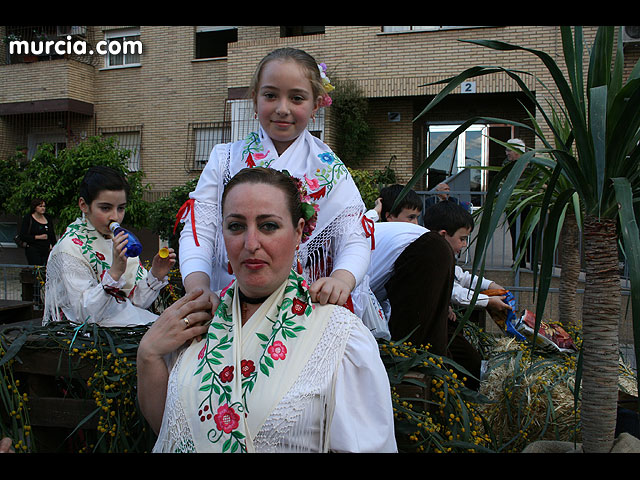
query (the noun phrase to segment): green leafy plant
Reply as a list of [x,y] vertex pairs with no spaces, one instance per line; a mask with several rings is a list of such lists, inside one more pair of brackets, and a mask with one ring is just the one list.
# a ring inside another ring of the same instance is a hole
[[56,154],[51,144],[44,144],[39,147],[32,160],[25,165],[23,169],[16,174],[14,184],[9,188],[4,206],[8,212],[19,215],[27,213],[32,198],[42,198],[46,203],[48,213],[57,219],[56,224],[57,233],[63,232],[67,225],[80,215],[78,204],[78,193],[80,184],[87,170],[93,166],[102,165],[111,167],[125,174],[130,185],[130,190],[124,223],[137,228],[146,227],[148,214],[148,204],[143,199],[143,192],[151,187],[143,184],[144,172],[130,172],[128,168],[129,151],[118,147],[113,138],[92,137],[74,147],[65,148]]
[[332,96],[333,101],[331,110],[336,119],[336,151],[343,162],[351,168],[357,168],[361,163],[363,152],[370,152],[373,146],[373,131],[366,120],[368,109],[368,101],[356,83],[349,80],[344,80],[336,83]]
[[[429,111],[464,80],[472,77],[502,73],[512,78],[537,108],[553,138],[549,141],[540,129],[517,122],[505,122],[526,129],[532,129],[543,147],[523,154],[517,161],[501,170],[489,186],[478,235],[473,269],[482,277],[487,244],[525,168],[531,163],[547,167],[550,172],[547,189],[541,203],[539,225],[546,225],[543,241],[536,313],[539,328],[551,278],[552,256],[557,246],[558,232],[568,206],[578,199],[582,215],[586,273],[583,314],[583,341],[582,396],[583,447],[586,452],[608,452],[613,445],[616,416],[618,359],[618,323],[620,315],[620,285],[618,269],[618,239],[622,243],[631,274],[631,288],[636,356],[640,355],[640,237],[634,211],[640,191],[639,147],[640,127],[640,63],[635,65],[626,81],[623,81],[624,56],[620,29],[616,43],[616,27],[599,27],[590,52],[586,79],[584,72],[584,35],[581,27],[561,27],[564,60],[567,70],[566,75],[550,55],[542,51],[492,40],[467,41],[473,44],[500,51],[517,51],[532,54],[543,63],[554,83],[557,99],[556,111],[570,126],[570,135],[566,138],[556,128],[557,124],[541,105],[521,77],[529,73],[493,66],[473,66],[455,77],[438,82],[447,84],[418,117]],[[480,117],[465,122],[427,158],[407,187],[411,186],[449,143]],[[566,181],[566,188],[554,196],[559,181]]]
[[200,177],[188,180],[185,184],[172,188],[169,194],[150,205],[149,210],[149,228],[160,237],[168,241],[170,246],[177,249],[179,236],[183,225],[179,223],[174,234],[174,228],[176,220],[176,216],[184,203],[189,197],[189,193],[194,190]]

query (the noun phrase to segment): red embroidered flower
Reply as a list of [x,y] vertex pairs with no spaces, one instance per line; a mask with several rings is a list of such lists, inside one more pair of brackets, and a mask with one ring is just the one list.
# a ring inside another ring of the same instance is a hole
[[200,417],[200,421],[203,422],[212,418],[212,414],[209,410],[209,406],[205,405],[202,409],[199,410],[198,415]]
[[216,414],[213,418],[216,423],[216,427],[226,433],[230,433],[238,427],[240,418],[238,414],[230,407],[226,403],[219,407]]
[[244,377],[249,377],[255,370],[255,366],[253,361],[251,360],[242,360],[241,363],[241,372]]
[[207,347],[206,343],[201,350],[198,355],[198,359],[200,360],[204,357],[206,350],[206,345]]
[[80,246],[84,245],[83,244],[83,243],[80,239],[76,238],[74,238],[73,237],[72,242]]
[[293,301],[292,309],[291,310],[294,314],[299,316],[304,314],[305,310],[306,310],[307,304],[301,300],[297,298],[294,298]]
[[285,345],[280,341],[275,341],[272,345],[268,347],[268,352],[273,360],[279,360],[281,359],[283,360],[286,358],[287,350]]
[[325,196],[326,192],[326,186],[323,186],[322,188],[316,191],[309,194],[309,197],[313,198],[311,199],[317,200]]
[[233,370],[234,372],[234,366],[228,366],[224,368],[220,374],[220,380],[223,382],[229,382],[233,380],[234,375]]
[[249,167],[255,167],[256,165],[253,159],[253,157],[251,153],[250,152],[246,160],[246,165]]
[[96,257],[100,260],[101,260],[101,261],[105,259],[105,257],[102,253],[98,252],[95,252]]

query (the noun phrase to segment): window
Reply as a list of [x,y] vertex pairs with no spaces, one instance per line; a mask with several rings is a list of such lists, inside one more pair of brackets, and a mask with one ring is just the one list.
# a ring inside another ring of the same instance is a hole
[[119,147],[130,151],[128,165],[129,171],[138,171],[140,167],[141,137],[142,126],[125,126],[123,127],[114,127],[100,128],[99,130],[100,134],[106,137],[114,137]]
[[210,153],[215,145],[229,141],[230,128],[228,122],[206,122],[202,123],[193,123],[189,124],[189,135],[187,159],[191,169],[198,170],[202,170],[208,161]]
[[105,39],[108,43],[106,49],[108,53],[105,57],[105,66],[108,67],[140,66],[140,59],[142,52],[142,45],[140,41],[140,32],[138,27],[130,29],[107,31],[105,34]]
[[280,34],[281,38],[297,36],[301,36],[319,34],[325,34],[325,26],[280,26]]
[[14,236],[18,233],[18,224],[14,222],[0,222],[0,244],[4,247],[8,247],[17,248],[17,247],[13,240]]
[[[488,165],[488,141],[486,125],[472,125],[462,134],[458,136],[432,164],[427,173],[427,188],[432,189],[439,183],[446,180],[456,180],[459,187],[450,186],[452,190],[467,191],[486,191],[487,184],[486,171],[472,167],[483,167]],[[443,140],[451,134],[460,125],[429,125],[427,132],[427,151],[430,155]],[[459,180],[453,179],[457,176]]]
[[237,27],[233,26],[196,26],[195,43],[195,59],[226,57],[228,54],[228,44],[237,42],[238,38],[237,31]]
[[423,31],[433,31],[455,29],[478,28],[477,26],[383,26],[381,30],[385,33],[396,33],[400,32]]
[[66,134],[54,132],[46,132],[44,133],[29,133],[27,137],[27,143],[28,149],[27,156],[29,160],[32,160],[38,149],[43,144],[53,144],[54,154],[56,155],[67,146],[67,139]]

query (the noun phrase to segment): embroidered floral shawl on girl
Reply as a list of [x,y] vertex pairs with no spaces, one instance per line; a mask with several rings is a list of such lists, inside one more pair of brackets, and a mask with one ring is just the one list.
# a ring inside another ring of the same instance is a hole
[[214,286],[218,291],[230,281],[225,275],[227,260],[222,236],[220,203],[224,186],[240,169],[260,166],[288,172],[305,183],[305,188],[319,209],[316,227],[309,240],[300,246],[299,257],[303,265],[308,266],[303,274],[310,283],[332,272],[332,261],[352,233],[363,228],[362,220],[365,209],[359,192],[347,168],[325,144],[305,130],[283,154],[279,156],[271,140],[261,129],[258,133],[251,133],[242,141],[216,146],[202,175],[197,189],[190,195],[191,199],[178,216],[182,221],[189,220],[188,228],[192,231],[196,245],[203,243],[199,226],[204,231],[213,226],[217,233],[206,248],[211,250],[214,259],[213,276],[221,277]]
[[161,288],[166,284],[166,280],[161,281],[156,279],[144,269],[138,258],[128,258],[127,267],[119,282],[114,282],[107,273],[111,265],[113,243],[111,239],[101,235],[87,219],[79,218],[70,224],[51,252],[48,262],[45,289],[45,308],[43,324],[53,321],[69,320],[78,323],[88,321],[110,326],[147,324],[155,320],[156,315],[146,310],[156,298]]
[[[288,278],[242,326],[239,301],[235,282],[221,294],[221,301],[205,339],[191,344],[179,357],[171,372],[163,422],[154,452],[255,452],[254,442],[265,421],[287,393],[297,388],[292,388],[314,352],[336,306],[312,306],[305,279],[292,270]],[[322,383],[322,372],[326,370],[335,371],[348,337],[347,328],[343,333],[331,336],[338,339],[327,352],[322,352],[324,357],[333,358],[331,369],[319,368],[312,386],[319,389],[296,397],[295,408],[286,412],[286,418],[277,426],[284,430],[284,443],[290,444],[295,433],[290,427],[296,423],[305,425],[301,438],[307,438],[310,432],[331,424],[333,377],[327,389]],[[311,451],[327,450],[326,437],[319,435],[321,445],[311,445]],[[320,400],[312,415],[302,415],[311,402]]]

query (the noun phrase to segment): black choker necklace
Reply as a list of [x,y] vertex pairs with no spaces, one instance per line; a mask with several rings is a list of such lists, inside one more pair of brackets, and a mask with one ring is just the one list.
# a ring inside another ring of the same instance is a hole
[[243,293],[239,288],[238,290],[240,302],[242,302],[250,304],[260,304],[265,302],[270,295],[263,297],[249,297],[243,294]]

